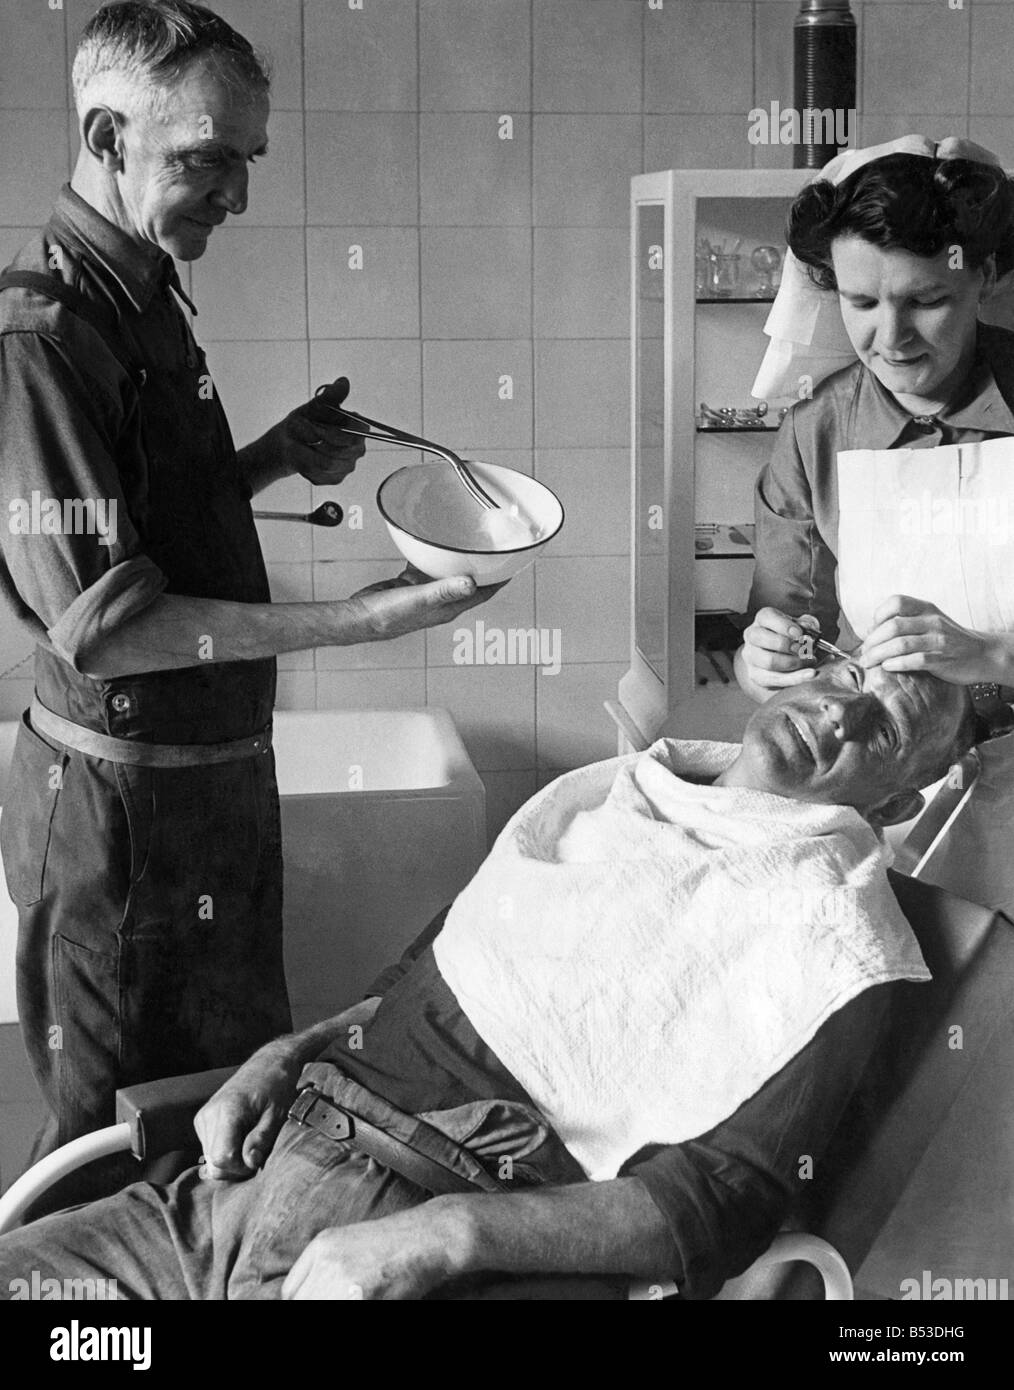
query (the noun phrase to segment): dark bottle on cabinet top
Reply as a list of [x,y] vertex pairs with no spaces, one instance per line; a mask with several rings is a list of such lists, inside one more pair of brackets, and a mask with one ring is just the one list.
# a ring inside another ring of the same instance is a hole
[[[794,168],[822,168],[852,139],[855,116],[856,84],[856,23],[848,0],[802,0],[800,13],[794,21],[794,107],[800,119],[800,141],[794,148]],[[808,120],[806,112],[814,113]]]

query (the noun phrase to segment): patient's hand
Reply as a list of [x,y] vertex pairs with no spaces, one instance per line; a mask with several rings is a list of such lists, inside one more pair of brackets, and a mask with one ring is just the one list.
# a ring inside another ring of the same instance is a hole
[[373,996],[352,1006],[336,1017],[293,1036],[278,1039],[257,1050],[195,1115],[194,1126],[203,1148],[204,1160],[200,1176],[218,1180],[241,1180],[251,1177],[263,1166],[293,1102],[301,1068],[337,1038],[344,1035],[351,1024],[368,1024],[379,1004],[379,998]]
[[213,1179],[234,1180],[249,1178],[263,1166],[292,1103],[303,1061],[284,1048],[281,1041],[261,1048],[219,1089],[195,1116],[194,1125],[201,1143],[205,1160],[200,1176]]
[[460,1224],[454,1220],[453,1209],[437,1198],[414,1208],[372,1221],[323,1231],[311,1241],[290,1271],[282,1287],[282,1298],[289,1300],[417,1300],[459,1271]]

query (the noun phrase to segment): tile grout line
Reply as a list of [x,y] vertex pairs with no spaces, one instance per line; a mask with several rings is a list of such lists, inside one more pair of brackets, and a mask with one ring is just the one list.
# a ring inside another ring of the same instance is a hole
[[[529,0],[528,12],[529,26],[529,111],[528,116],[529,138],[529,204],[531,224],[530,243],[530,288],[531,452],[533,476],[537,478],[537,439],[538,417],[537,403],[536,316],[535,290],[536,268],[536,190],[534,130],[535,122],[535,0]],[[539,761],[539,694],[537,684],[533,689],[532,718],[532,758],[537,769]],[[532,613],[536,630],[539,625],[539,586],[538,561],[533,565],[532,586]]]
[[[422,131],[421,0],[415,0],[415,14],[416,30],[415,41],[416,93],[416,152],[417,156],[416,187],[417,290],[419,397],[419,426],[421,434],[426,435],[425,402],[425,355],[423,305],[423,259],[422,156],[423,150]],[[423,698],[426,708],[430,706],[430,687],[429,630],[424,629],[422,634],[423,644]]]
[[[312,392],[312,341],[310,319],[309,197],[308,134],[308,114],[306,74],[306,11],[305,0],[300,0],[299,15],[300,46],[299,65],[301,97],[303,190],[304,196],[303,234],[302,239],[304,263],[304,307],[306,336],[304,357],[307,389]],[[317,647],[312,650],[313,709],[321,709],[317,659]],[[315,543],[311,536],[310,575],[311,602],[317,602]],[[313,497],[311,483],[311,505]]]
[[973,14],[970,8],[968,16],[967,51],[966,80],[966,104],[965,129],[964,134],[966,138],[971,138],[973,61]]
[[67,179],[69,183],[73,175],[73,142],[69,132],[70,113],[73,109],[76,116],[76,107],[72,103],[72,95],[71,78],[72,62],[70,50],[70,22],[68,9],[63,8],[64,51],[65,56],[64,65],[64,82],[65,108],[68,114],[65,123],[65,137],[68,141],[67,160]]

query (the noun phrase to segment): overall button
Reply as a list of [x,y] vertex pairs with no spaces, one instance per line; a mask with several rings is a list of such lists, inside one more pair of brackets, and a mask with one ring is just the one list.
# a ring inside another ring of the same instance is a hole
[[126,693],[117,693],[111,697],[111,706],[114,711],[121,714],[130,712],[131,708],[131,699]]

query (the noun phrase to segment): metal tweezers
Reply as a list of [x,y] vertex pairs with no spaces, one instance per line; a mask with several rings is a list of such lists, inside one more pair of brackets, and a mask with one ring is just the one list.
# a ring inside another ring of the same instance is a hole
[[[338,421],[339,425],[346,433],[365,438],[371,438],[380,443],[392,443],[436,454],[450,463],[461,482],[477,502],[486,509],[498,509],[500,505],[481,485],[458,455],[448,448],[395,427],[368,418],[344,407],[331,406],[324,401],[320,402],[352,425]],[[316,398],[328,387],[322,386],[315,393]]]
[[821,638],[817,638],[813,644],[822,651],[840,660],[851,660],[853,656]]

